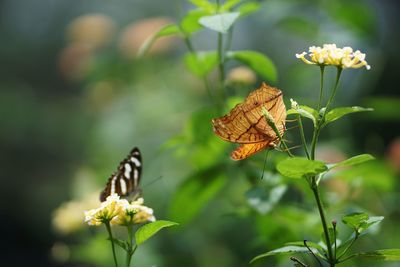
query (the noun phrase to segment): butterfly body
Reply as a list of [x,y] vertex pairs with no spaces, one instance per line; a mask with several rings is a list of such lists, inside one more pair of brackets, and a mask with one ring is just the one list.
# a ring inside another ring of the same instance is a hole
[[117,171],[112,174],[108,180],[105,189],[101,192],[100,197],[100,201],[105,201],[107,197],[115,193],[122,197],[128,197],[126,198],[136,199],[141,193],[139,186],[142,168],[142,160],[140,150],[136,147],[131,150],[131,151],[127,157],[122,161],[120,163]]
[[279,142],[278,138],[275,132],[265,119],[262,110],[263,106],[273,116],[277,129],[282,135],[285,130],[286,109],[283,100],[281,91],[276,88],[266,85],[264,82],[261,87],[249,94],[243,103],[236,105],[227,115],[212,120],[213,128],[214,132],[222,139],[231,142],[241,144],[231,155],[231,159],[238,160],[244,159],[254,154],[263,149],[270,147],[275,147]]

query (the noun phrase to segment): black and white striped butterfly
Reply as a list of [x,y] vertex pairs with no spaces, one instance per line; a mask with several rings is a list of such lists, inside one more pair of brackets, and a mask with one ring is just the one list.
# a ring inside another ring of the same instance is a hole
[[140,177],[141,177],[142,165],[141,154],[138,148],[134,147],[126,158],[120,163],[117,171],[112,174],[107,183],[105,189],[101,192],[100,197],[101,202],[105,201],[107,197],[115,193],[122,197],[128,197],[134,200],[140,195],[141,191],[139,187]]

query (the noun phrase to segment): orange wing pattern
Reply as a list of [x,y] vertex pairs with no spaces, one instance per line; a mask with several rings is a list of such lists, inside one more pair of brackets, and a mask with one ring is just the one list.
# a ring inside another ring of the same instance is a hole
[[243,110],[242,104],[238,104],[226,115],[222,117],[212,120],[213,128],[214,132],[223,139],[227,141],[238,143],[252,143],[259,142],[265,140],[266,136],[255,128],[248,120]]
[[276,145],[277,137],[275,133],[265,120],[261,109],[265,107],[273,117],[276,125],[280,133],[283,134],[285,130],[286,109],[283,100],[281,91],[276,88],[271,87],[264,83],[261,86],[261,87],[249,94],[244,102],[235,106],[227,115],[212,120],[213,128],[214,132],[222,139],[230,142],[242,144],[231,154],[232,159],[237,160],[245,159],[263,149]]
[[231,158],[234,160],[241,160],[246,158],[262,150],[271,146],[273,146],[273,142],[269,140],[267,141],[263,141],[258,143],[248,144],[242,144],[231,153]]

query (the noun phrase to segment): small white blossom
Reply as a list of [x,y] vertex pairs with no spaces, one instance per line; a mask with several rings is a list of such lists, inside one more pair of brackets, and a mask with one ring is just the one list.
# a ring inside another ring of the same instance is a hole
[[291,108],[296,110],[299,109],[299,106],[297,102],[291,98],[290,97],[291,107]]
[[296,54],[296,57],[302,60],[304,63],[309,64],[326,66],[329,65],[335,66],[343,68],[360,68],[365,66],[368,71],[371,68],[365,60],[366,55],[358,50],[354,52],[351,47],[347,47],[339,48],[334,44],[324,44],[322,48],[321,47],[311,46],[309,49],[309,53],[303,52],[300,54]]
[[156,220],[153,214],[153,210],[150,208],[143,205],[144,201],[142,197],[131,203],[124,203],[119,213],[111,222],[113,224],[120,225],[124,225],[139,224]]

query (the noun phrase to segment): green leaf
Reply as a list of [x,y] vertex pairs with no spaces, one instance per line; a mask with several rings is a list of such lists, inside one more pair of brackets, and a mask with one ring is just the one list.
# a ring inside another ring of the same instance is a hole
[[[114,244],[115,244],[122,248],[123,250],[128,251],[128,246],[126,242],[122,240],[115,238],[113,238],[113,240]],[[109,240],[111,239],[109,238],[108,238]]]
[[[308,241],[307,242],[307,246],[314,249],[318,250],[318,255],[322,258],[326,258],[322,255],[327,252],[325,250],[321,245],[320,245],[314,242]],[[293,242],[289,242],[284,245],[288,246],[294,246],[305,247],[304,242],[305,241],[297,241]]]
[[190,0],[191,3],[200,8],[208,12],[209,13],[215,13],[217,10],[217,5],[209,2],[210,1],[204,0]]
[[306,158],[300,157],[294,157],[292,158],[287,158],[279,162],[277,166],[277,170],[283,175],[290,178],[298,179],[310,177],[321,173],[326,171],[327,167],[324,163],[320,161],[310,160]]
[[[263,258],[276,255],[282,255],[294,253],[310,253],[308,249],[304,247],[292,246],[287,246],[280,248],[261,254],[257,256],[250,261],[250,263],[252,263],[262,258]],[[318,250],[311,248],[311,249],[313,252],[318,254]]]
[[342,221],[344,224],[357,231],[362,225],[366,223],[369,218],[369,215],[366,213],[352,213],[342,217]]
[[239,17],[240,13],[238,12],[230,12],[228,13],[223,13],[215,15],[208,16],[204,16],[200,18],[199,23],[205,27],[214,31],[216,31],[220,33],[227,33],[227,32],[234,23]]
[[265,79],[274,82],[277,80],[277,71],[272,61],[268,57],[261,53],[253,51],[230,51],[225,54],[228,59],[234,59],[243,63],[248,66],[260,75]]
[[340,162],[332,164],[328,164],[328,166],[329,170],[339,167],[346,167],[354,165],[363,163],[367,161],[373,160],[375,159],[372,155],[368,154],[362,154],[350,158]]
[[163,27],[157,32],[153,35],[148,38],[141,46],[139,49],[138,53],[138,57],[141,57],[146,54],[147,50],[148,51],[158,38],[165,36],[180,34],[181,32],[180,28],[175,24],[170,24]]
[[229,11],[236,5],[242,1],[243,0],[228,0],[220,7],[220,11]]
[[240,16],[243,17],[248,15],[259,10],[259,9],[261,5],[257,2],[247,2],[242,4],[236,9],[239,13],[240,11]]
[[372,226],[376,224],[379,224],[382,220],[383,222],[384,216],[370,216],[368,220],[367,221],[366,225],[363,226],[363,230],[365,230]]
[[366,259],[384,261],[400,261],[400,249],[381,249],[383,250],[378,250],[369,252],[365,252],[352,255],[351,257],[363,258]]
[[360,233],[366,230],[372,226],[381,222],[384,218],[383,216],[374,216],[368,217],[370,216],[366,213],[354,213],[346,215],[342,218],[343,223],[350,227],[351,228],[356,232],[359,234]]
[[154,235],[159,231],[164,228],[178,225],[178,223],[173,222],[169,221],[159,220],[160,221],[155,221],[144,225],[138,229],[135,233],[135,237],[136,243],[138,246]]
[[185,35],[189,36],[195,32],[203,28],[203,26],[199,23],[199,19],[204,16],[209,15],[206,11],[198,9],[194,10],[192,10],[188,12],[187,13],[182,19],[180,23],[181,28]]
[[217,53],[213,51],[211,52],[198,52],[194,54],[195,53],[187,53],[184,58],[184,61],[189,70],[195,75],[201,78],[205,76],[214,69],[218,63],[218,60]]
[[366,108],[355,106],[352,107],[342,107],[333,109],[328,112],[325,116],[325,120],[323,126],[325,126],[330,123],[348,114],[359,112],[372,111],[374,110],[371,108]]
[[304,105],[300,105],[298,109],[292,109],[288,110],[287,115],[294,114],[298,114],[301,116],[312,120],[314,126],[318,125],[317,124],[318,116],[319,116],[317,111],[314,109],[310,107]]
[[186,224],[196,216],[206,205],[223,187],[227,181],[227,177],[223,174],[215,174],[219,171],[215,169],[211,169],[209,170],[200,172],[195,174],[189,178],[179,187],[172,200],[169,210],[169,217],[182,224]]
[[339,255],[338,257],[340,258],[347,254],[342,254],[347,251],[348,246],[352,243],[357,239],[359,235],[354,232],[353,231],[349,238],[345,241],[339,244],[338,243],[337,250],[337,255]]

